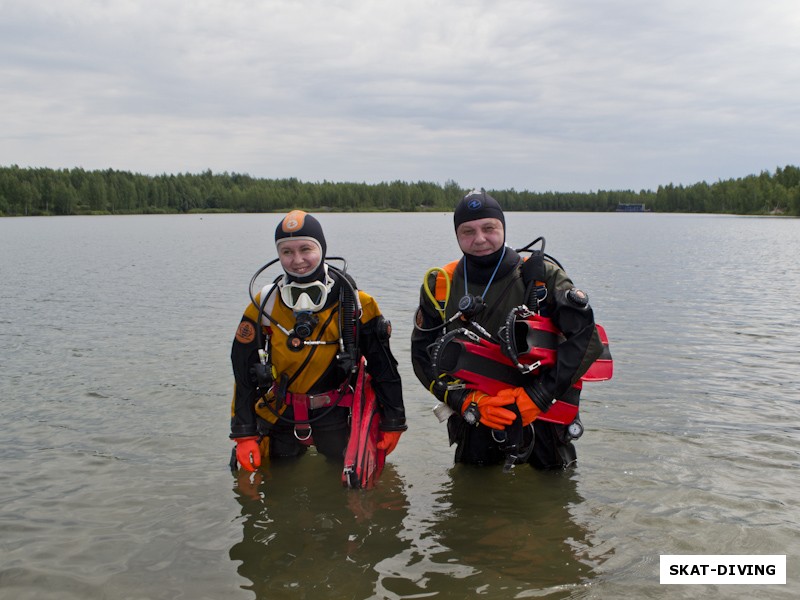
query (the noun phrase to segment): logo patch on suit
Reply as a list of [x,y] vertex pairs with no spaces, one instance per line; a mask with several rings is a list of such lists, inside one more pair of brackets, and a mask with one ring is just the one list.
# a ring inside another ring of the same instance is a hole
[[251,323],[246,321],[242,321],[239,326],[236,333],[236,340],[243,344],[247,344],[252,342],[255,338],[255,329]]

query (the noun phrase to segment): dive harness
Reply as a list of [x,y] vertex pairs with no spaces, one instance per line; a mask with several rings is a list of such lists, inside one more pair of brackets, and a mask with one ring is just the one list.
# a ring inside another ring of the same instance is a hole
[[[279,275],[270,286],[263,286],[261,303],[256,301],[255,282],[262,273],[281,259],[274,259],[257,270],[250,280],[249,293],[252,304],[258,308],[260,321],[255,328],[259,359],[252,369],[259,395],[259,408],[267,408],[275,418],[293,425],[295,437],[302,443],[308,445],[313,444],[311,424],[325,417],[337,407],[351,407],[354,389],[351,383],[359,367],[358,333],[360,328],[360,316],[361,308],[354,282],[347,274],[347,261],[340,257],[328,257],[325,264],[326,286],[329,291],[334,282],[327,273],[330,269],[341,283],[338,308],[339,339],[335,341],[320,341],[320,337],[327,327],[336,312],[331,313],[316,339],[308,339],[318,324],[317,316],[306,310],[294,314],[296,321],[293,328],[289,329],[276,320],[266,308],[275,302],[276,291],[290,299],[292,294],[284,293],[281,284],[285,279],[285,275]],[[310,395],[289,392],[288,388],[311,360],[318,345],[338,344],[337,362],[345,377],[341,385],[335,390]],[[309,345],[311,349],[298,369],[291,377],[284,373],[279,376],[270,361],[270,337],[263,334],[263,318],[287,336],[287,344],[290,350],[299,351]],[[303,292],[294,294],[296,299],[302,301],[309,291],[323,294],[306,284],[297,288]],[[295,419],[283,416],[284,405],[292,405]],[[343,268],[339,269],[327,263],[328,259],[343,261]],[[320,408],[328,409],[311,418],[307,411]],[[319,304],[319,297],[312,298]]]

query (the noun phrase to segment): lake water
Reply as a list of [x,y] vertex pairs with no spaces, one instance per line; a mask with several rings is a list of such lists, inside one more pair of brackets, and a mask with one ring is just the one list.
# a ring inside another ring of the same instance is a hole
[[[444,427],[432,414],[432,399],[413,376],[409,356],[411,325],[423,272],[459,256],[450,214],[321,214],[330,254],[346,256],[357,283],[375,296],[394,327],[393,350],[400,362],[409,426],[374,491],[342,489],[339,471],[316,455],[268,466],[256,476],[236,478],[229,472],[230,343],[246,303],[250,275],[275,255],[272,239],[280,215],[202,215],[0,219],[0,599],[107,599],[484,598],[795,598],[800,592],[800,388],[797,351],[800,340],[800,220],[695,215],[511,213],[506,216],[509,242],[519,248],[541,234],[576,283],[589,292],[596,316],[609,333],[616,370],[612,381],[585,385],[581,413],[587,433],[578,442],[578,468],[559,473],[454,466]],[[786,586],[659,586],[660,554],[787,554]]]

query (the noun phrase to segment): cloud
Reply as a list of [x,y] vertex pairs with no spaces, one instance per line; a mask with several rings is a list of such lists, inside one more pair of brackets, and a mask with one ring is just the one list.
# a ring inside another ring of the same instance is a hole
[[0,164],[121,169],[150,173],[205,170],[247,172],[256,176],[346,181],[455,180],[465,186],[545,190],[634,189],[739,176],[798,162],[793,140],[798,138],[797,12],[791,2],[631,2],[465,1],[356,2],[223,0],[138,2],[67,0],[52,4],[13,0],[0,3],[5,18],[0,26],[0,110],[2,117]]

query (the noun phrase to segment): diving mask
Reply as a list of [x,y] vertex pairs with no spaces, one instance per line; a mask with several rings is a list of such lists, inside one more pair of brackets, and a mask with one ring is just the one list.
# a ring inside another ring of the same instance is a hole
[[334,282],[330,277],[326,277],[326,281],[324,283],[320,281],[314,281],[306,283],[292,282],[284,280],[280,286],[281,299],[286,305],[296,313],[303,312],[315,312],[321,309],[327,301],[328,293],[332,287]]

